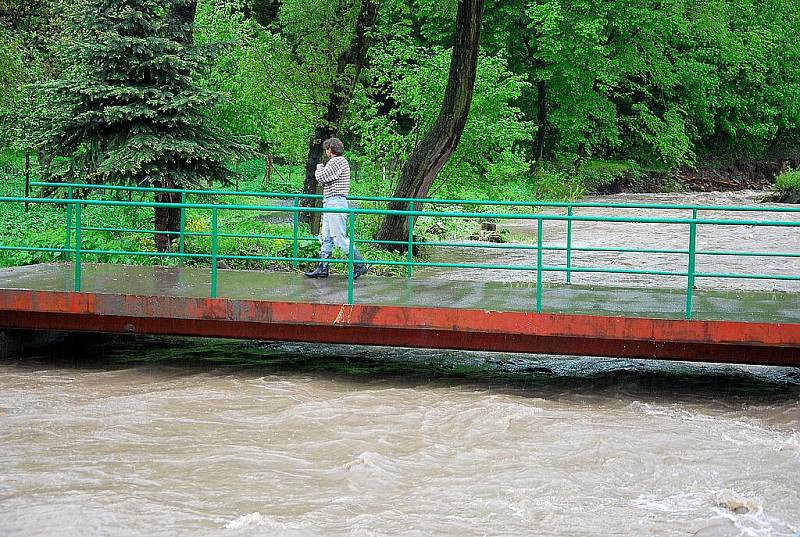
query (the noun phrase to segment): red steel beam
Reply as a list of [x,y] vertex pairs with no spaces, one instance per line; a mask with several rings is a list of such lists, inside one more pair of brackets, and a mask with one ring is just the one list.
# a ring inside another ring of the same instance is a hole
[[212,337],[473,350],[699,361],[710,362],[800,366],[800,324],[634,318],[387,306],[292,303],[220,299],[96,294],[21,290],[0,290],[0,327],[7,328]]

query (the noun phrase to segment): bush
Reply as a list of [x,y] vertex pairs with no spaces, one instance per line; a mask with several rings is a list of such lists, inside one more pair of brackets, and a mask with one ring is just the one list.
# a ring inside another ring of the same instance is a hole
[[621,181],[630,180],[634,182],[638,179],[639,173],[635,165],[627,162],[601,161],[588,161],[580,168],[579,177],[587,192],[596,192],[601,191],[616,181]]
[[581,197],[585,194],[586,190],[581,178],[572,173],[559,169],[542,167],[536,174],[533,179],[534,183],[534,199],[538,201],[570,201],[575,200]]
[[784,172],[777,177],[774,189],[776,193],[777,201],[788,203],[800,203],[800,169],[791,169]]

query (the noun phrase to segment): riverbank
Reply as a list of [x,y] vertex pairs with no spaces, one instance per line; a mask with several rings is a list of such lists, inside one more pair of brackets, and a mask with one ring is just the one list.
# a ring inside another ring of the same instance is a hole
[[772,190],[778,177],[790,170],[800,168],[800,156],[794,155],[763,160],[745,159],[737,159],[723,164],[719,163],[659,171],[651,170],[640,172],[633,170],[627,170],[617,176],[610,182],[596,189],[595,195],[627,193],[652,193],[676,191],[697,192],[729,192],[747,190]]

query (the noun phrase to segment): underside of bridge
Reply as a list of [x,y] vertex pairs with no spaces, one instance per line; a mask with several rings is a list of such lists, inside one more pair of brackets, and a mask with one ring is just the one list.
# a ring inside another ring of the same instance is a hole
[[704,362],[800,366],[800,324],[642,318],[441,308],[370,305],[309,304],[270,301],[127,295],[3,289],[0,293],[0,329],[97,332],[333,343],[508,352],[677,360]]

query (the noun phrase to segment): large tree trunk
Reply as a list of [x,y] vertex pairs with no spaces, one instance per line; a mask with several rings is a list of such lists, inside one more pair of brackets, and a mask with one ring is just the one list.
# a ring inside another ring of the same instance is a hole
[[[154,227],[156,231],[167,231],[176,232],[167,234],[159,233],[154,236],[155,245],[158,252],[171,252],[173,243],[179,237],[180,223],[180,208],[158,207],[154,209]],[[180,203],[181,199],[180,194],[174,193],[157,193],[154,200],[158,203]]]
[[[317,184],[315,177],[316,165],[320,162],[324,140],[336,134],[338,131],[358,79],[365,63],[370,41],[370,35],[376,24],[379,7],[379,0],[361,0],[361,6],[355,24],[355,34],[349,48],[343,51],[338,57],[336,74],[325,114],[317,126],[309,144],[303,193],[308,194],[316,194]],[[303,200],[303,206],[312,206],[309,200]],[[304,220],[310,221],[309,215],[305,215]],[[316,234],[316,226],[312,226]]]
[[173,0],[170,12],[170,25],[175,35],[177,40],[187,46],[193,46],[193,28],[197,6],[197,0]]
[[537,84],[538,95],[537,99],[538,103],[537,122],[538,123],[537,132],[534,144],[533,159],[534,158],[532,170],[535,173],[540,166],[544,153],[547,118],[546,97],[546,81],[540,80]]
[[[403,167],[400,179],[394,193],[394,197],[406,197],[425,198],[436,177],[457,147],[467,120],[472,100],[477,68],[484,0],[460,0],[457,13],[454,46],[444,100],[438,118],[415,149]],[[375,239],[387,241],[401,241],[407,239],[408,219],[398,215],[390,215],[385,218]],[[391,202],[388,207],[393,210],[402,210],[408,208],[407,203]],[[403,245],[385,245],[388,249],[403,250]]]
[[[188,47],[193,46],[193,27],[197,5],[196,0],[177,0],[170,8],[170,23],[176,40]],[[180,230],[180,208],[156,207],[154,211],[154,227],[156,231],[164,231],[175,232],[168,234],[156,234],[154,239],[157,252],[170,252]],[[174,193],[160,193],[155,195],[155,201],[161,203],[180,203],[181,195]],[[174,188],[175,184],[168,180],[161,184],[154,185]]]

